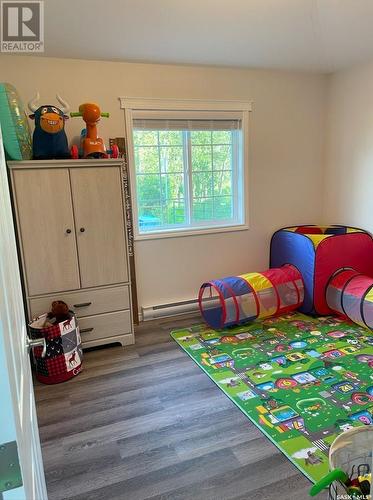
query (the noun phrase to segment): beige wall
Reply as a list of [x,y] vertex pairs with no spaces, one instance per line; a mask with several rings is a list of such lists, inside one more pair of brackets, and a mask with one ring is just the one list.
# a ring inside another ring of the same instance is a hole
[[[53,102],[56,90],[76,109],[80,103],[89,100],[97,101],[104,111],[111,112],[111,119],[102,121],[100,132],[103,137],[122,136],[124,132],[124,116],[119,107],[118,96],[145,97],[254,100],[254,109],[250,121],[250,229],[246,231],[145,241],[136,243],[136,254],[139,300],[141,305],[151,305],[195,297],[201,282],[215,277],[264,269],[268,263],[270,236],[275,229],[288,224],[305,223],[318,223],[322,214],[322,189],[324,120],[326,77],[301,73],[190,66],[178,66],[72,60],[29,57],[0,56],[0,81],[13,82],[26,102],[38,88],[44,102]],[[70,137],[79,134],[83,123],[77,119],[69,122],[66,129]]]
[[327,145],[326,158],[324,220],[363,227],[373,232],[373,91],[373,63],[335,73],[330,77],[328,91]]

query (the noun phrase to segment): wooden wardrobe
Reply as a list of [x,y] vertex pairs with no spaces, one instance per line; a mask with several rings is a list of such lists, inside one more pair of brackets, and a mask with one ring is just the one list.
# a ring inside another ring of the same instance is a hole
[[28,311],[31,318],[49,311],[53,300],[64,300],[77,315],[84,347],[88,347],[116,342],[126,345],[134,343],[129,266],[128,262],[126,225],[123,200],[121,160],[58,160],[9,162],[20,250]]

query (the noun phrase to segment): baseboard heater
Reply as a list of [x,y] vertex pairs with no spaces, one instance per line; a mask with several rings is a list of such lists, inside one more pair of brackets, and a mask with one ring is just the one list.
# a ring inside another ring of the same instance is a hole
[[192,299],[183,301],[165,304],[150,306],[141,308],[142,316],[142,321],[147,321],[152,320],[158,318],[174,316],[191,313],[195,313],[199,311],[198,303],[198,299]]

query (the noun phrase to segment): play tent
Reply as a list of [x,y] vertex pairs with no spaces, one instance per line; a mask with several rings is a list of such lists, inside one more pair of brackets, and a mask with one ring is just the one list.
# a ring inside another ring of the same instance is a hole
[[202,284],[199,294],[199,305],[202,316],[211,327],[217,329],[285,313],[298,309],[306,314],[340,314],[349,318],[360,325],[373,329],[373,240],[371,235],[362,229],[338,225],[320,226],[305,225],[283,228],[272,235],[270,250],[270,269],[260,273],[256,272],[212,280]]

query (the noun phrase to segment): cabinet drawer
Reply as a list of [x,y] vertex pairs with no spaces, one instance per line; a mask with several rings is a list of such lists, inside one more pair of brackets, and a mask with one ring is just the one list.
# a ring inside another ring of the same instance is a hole
[[122,311],[95,316],[82,318],[78,322],[83,343],[98,339],[108,338],[120,335],[131,333],[131,325],[130,310]]
[[56,300],[64,300],[76,314],[78,318],[120,310],[129,308],[129,286],[122,286],[97,290],[87,290],[75,292],[61,293],[46,297],[30,299],[30,304],[31,316],[34,317],[49,311],[51,307],[51,303]]

